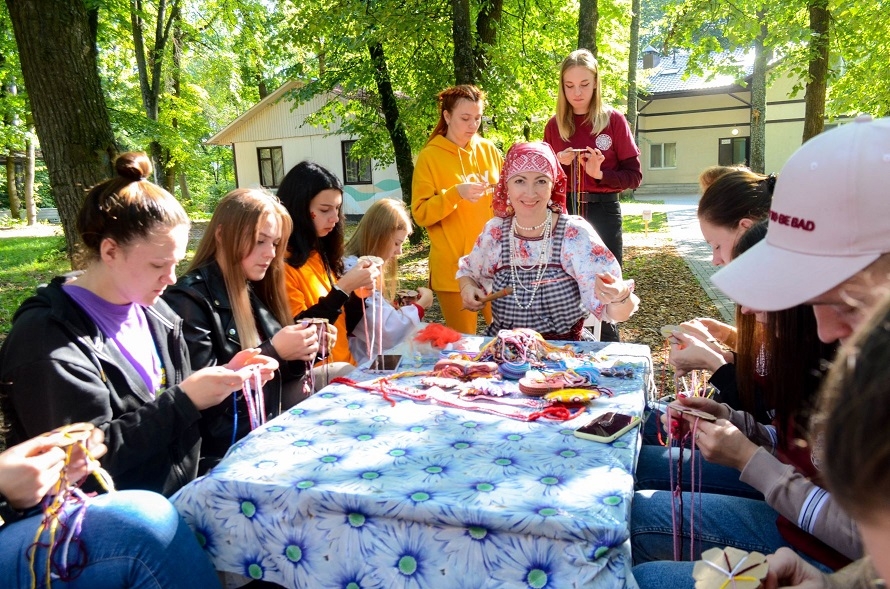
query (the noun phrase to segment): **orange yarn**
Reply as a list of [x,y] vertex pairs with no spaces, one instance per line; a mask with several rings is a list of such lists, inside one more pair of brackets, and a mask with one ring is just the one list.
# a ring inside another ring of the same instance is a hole
[[438,348],[444,348],[448,343],[452,343],[460,340],[463,336],[458,332],[441,324],[431,323],[422,330],[417,333],[414,339],[418,342],[429,342],[434,346]]

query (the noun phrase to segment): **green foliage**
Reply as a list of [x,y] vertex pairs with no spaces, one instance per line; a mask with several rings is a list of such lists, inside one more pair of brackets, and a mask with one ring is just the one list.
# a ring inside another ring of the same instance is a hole
[[48,282],[53,277],[71,269],[65,253],[65,242],[63,237],[21,237],[0,239],[0,257],[4,262],[0,267],[0,334],[7,334],[11,326],[12,316],[23,300],[32,294],[38,285]]
[[[291,28],[282,29],[281,34],[302,40],[304,50],[315,55],[292,67],[305,83],[295,94],[296,100],[307,100],[322,93],[337,96],[307,122],[327,126],[334,132],[349,133],[360,137],[354,148],[358,155],[375,157],[380,165],[387,165],[395,159],[380,108],[368,53],[368,43],[384,43],[389,71],[399,102],[400,115],[415,154],[425,143],[438,117],[435,96],[454,81],[450,5],[446,2],[340,0],[322,14],[321,4],[289,2],[281,4]],[[484,134],[504,149],[524,138],[541,139],[545,122],[555,110],[559,62],[572,50],[577,34],[577,2],[559,3],[549,0],[505,0],[502,18],[497,28],[498,44],[486,48],[490,64],[478,84],[488,93]],[[611,24],[600,28],[600,57],[605,95],[608,101],[616,104],[624,92],[626,73],[626,43],[630,1],[624,0],[600,2],[601,21]],[[475,20],[480,4],[471,3],[471,19]],[[471,40],[461,50],[472,51]],[[339,120],[339,128],[330,127]]]
[[[261,88],[269,93],[289,79],[305,82],[295,95],[301,101],[320,94],[332,98],[307,122],[358,137],[354,154],[374,158],[381,167],[395,159],[384,121],[368,51],[369,44],[382,43],[401,115],[414,154],[422,147],[437,119],[435,95],[454,81],[451,3],[447,0],[176,0],[181,12],[164,54],[158,121],[149,120],[142,106],[128,0],[89,0],[98,10],[98,67],[119,149],[147,151],[155,140],[188,182],[188,199],[177,185],[175,189],[190,212],[209,212],[235,182],[231,149],[205,144],[208,139],[259,101]],[[483,132],[504,150],[517,140],[541,139],[545,122],[554,113],[560,60],[573,49],[577,38],[578,1],[505,0],[494,46],[485,46],[488,62],[478,83],[489,95]],[[644,2],[641,46],[652,44],[661,50],[682,47],[692,51],[692,70],[739,74],[738,63],[713,61],[712,52],[748,46],[759,30],[758,10],[765,10],[769,31],[766,46],[782,59],[773,74],[792,72],[805,83],[808,33],[805,0],[770,3],[760,0],[653,0]],[[890,115],[890,93],[881,92],[890,76],[885,25],[886,1],[832,0],[832,67],[827,106],[829,117],[861,111]],[[23,150],[30,113],[6,6],[0,4],[0,88],[9,89],[14,82],[18,93],[0,92],[0,150]],[[598,41],[603,91],[606,101],[622,109],[625,96],[630,0],[600,0]],[[45,171],[37,168],[37,194],[45,206],[53,204]],[[158,2],[142,2],[146,35],[152,35]],[[484,0],[471,1],[471,19],[474,23]],[[476,39],[466,39],[459,51],[472,51]]]

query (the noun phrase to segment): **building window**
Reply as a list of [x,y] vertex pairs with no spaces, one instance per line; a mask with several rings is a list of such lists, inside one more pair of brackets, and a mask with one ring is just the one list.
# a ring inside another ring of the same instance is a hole
[[351,149],[356,142],[353,140],[341,142],[342,158],[345,184],[349,185],[360,184],[372,184],[372,167],[370,158],[358,158],[350,156]]
[[747,166],[749,161],[750,149],[749,137],[733,137],[729,138],[722,138],[719,140],[718,159],[718,164],[722,166],[729,166],[738,165]]
[[270,188],[277,188],[280,184],[284,176],[283,152],[281,147],[263,147],[257,148],[260,177],[260,182],[263,187]]
[[676,168],[676,143],[665,143],[661,144],[650,144],[650,169],[655,169]]

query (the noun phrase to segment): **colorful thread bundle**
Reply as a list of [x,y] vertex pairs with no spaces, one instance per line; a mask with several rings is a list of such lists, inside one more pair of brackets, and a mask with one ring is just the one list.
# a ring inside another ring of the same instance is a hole
[[545,360],[557,360],[563,357],[575,355],[570,345],[556,346],[548,342],[536,331],[526,328],[521,328],[512,330],[500,330],[495,338],[486,344],[480,351],[474,360],[492,360],[498,364],[509,363],[517,364],[528,363],[535,367],[541,367]]
[[[29,551],[29,565],[31,576],[31,588],[35,589],[39,586],[49,589],[53,578],[63,582],[74,580],[86,564],[87,556],[79,537],[85,517],[89,499],[78,487],[79,481],[69,479],[69,472],[76,450],[87,461],[90,470],[102,488],[107,492],[114,491],[114,485],[109,475],[92,456],[87,446],[87,442],[95,428],[92,424],[81,423],[62,427],[45,435],[59,438],[57,445],[65,451],[66,457],[59,479],[43,500],[43,516]],[[39,549],[47,550],[46,562],[43,571],[43,582],[38,581],[37,556]],[[73,560],[69,559],[69,552],[73,544],[76,548]]]
[[570,167],[569,180],[570,184],[570,188],[569,192],[574,194],[576,200],[574,210],[576,214],[586,218],[586,203],[582,200],[582,195],[584,191],[584,178],[586,171],[583,166],[581,155],[582,151],[575,152],[575,156]]
[[266,419],[265,398],[264,399],[263,385],[259,370],[253,370],[250,378],[246,379],[242,386],[242,393],[247,409],[250,425],[250,429],[253,430],[265,423]]
[[[395,375],[386,379],[386,377],[360,383],[344,377],[335,378],[331,384],[341,384],[379,394],[394,407],[396,403],[390,396],[404,397],[417,401],[431,401],[443,406],[487,413],[516,420],[529,422],[542,418],[558,421],[566,421],[576,416],[578,411],[573,413],[566,406],[555,404],[544,405],[540,410],[529,413],[523,409],[532,406],[526,403],[517,404],[515,399],[507,399],[486,396],[482,401],[478,396],[471,399],[458,397],[435,387],[422,391],[409,387],[399,387],[391,382],[392,377],[404,375]],[[536,407],[541,407],[540,403],[534,401]]]
[[[369,294],[364,300],[364,332],[367,349],[367,355],[372,361],[377,357],[383,355],[383,316],[384,312],[383,297],[383,272],[379,276],[379,284],[375,282]],[[384,263],[384,259],[374,256],[361,256],[359,260],[364,260],[381,269]]]
[[[667,408],[668,421],[670,425],[668,443],[669,448],[674,441],[678,441],[679,455],[675,469],[673,452],[669,452],[669,462],[670,484],[672,496],[671,505],[671,511],[673,535],[673,545],[674,561],[682,561],[682,539],[684,525],[683,516],[684,512],[682,484],[683,474],[683,458],[685,445],[689,442],[691,451],[690,466],[691,475],[690,484],[690,526],[689,530],[690,542],[690,558],[694,558],[696,498],[699,500],[698,511],[701,512],[701,457],[695,461],[695,450],[698,425],[702,417],[696,416],[691,429],[683,435],[681,431],[682,414],[669,404]],[[698,488],[696,491],[696,477],[698,481]]]
[[[322,368],[324,371],[324,378],[325,382],[329,382],[329,372],[327,357],[329,353],[328,340],[328,320],[324,318],[307,318],[302,320],[305,324],[315,324],[317,331],[317,335],[319,346],[317,357],[322,359]],[[304,396],[311,396],[316,389],[315,375],[313,371],[314,360],[307,360],[306,365],[306,373],[307,377],[304,383]]]

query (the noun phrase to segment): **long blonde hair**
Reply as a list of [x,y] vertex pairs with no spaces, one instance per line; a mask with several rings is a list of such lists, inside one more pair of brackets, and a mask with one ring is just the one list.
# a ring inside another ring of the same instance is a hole
[[569,54],[563,61],[561,66],[558,93],[556,119],[560,135],[564,141],[568,141],[575,132],[574,113],[565,94],[564,85],[564,75],[569,68],[577,66],[585,68],[594,76],[595,84],[590,106],[585,121],[591,124],[593,136],[599,133],[608,126],[611,108],[602,102],[600,77],[598,71],[598,61],[588,49],[579,49]]
[[[226,286],[241,344],[244,349],[254,347],[260,343],[260,338],[250,301],[250,287],[282,326],[290,324],[293,320],[290,314],[285,287],[285,268],[286,244],[292,230],[292,221],[287,211],[274,196],[262,190],[241,188],[231,191],[219,202],[207,227],[188,270],[189,272],[215,260],[220,267]],[[277,218],[281,234],[275,257],[271,263],[263,279],[249,284],[241,263],[244,258],[249,255],[257,243],[261,222],[271,214]],[[269,337],[275,334],[264,334]]]
[[393,246],[393,234],[400,230],[406,230],[408,235],[412,234],[413,229],[411,220],[404,205],[401,201],[388,198],[383,198],[370,206],[361,219],[354,233],[345,247],[345,254],[357,256],[372,255],[386,259],[383,269],[384,283],[383,293],[386,299],[392,301],[398,288],[398,264],[395,258],[387,259]]

